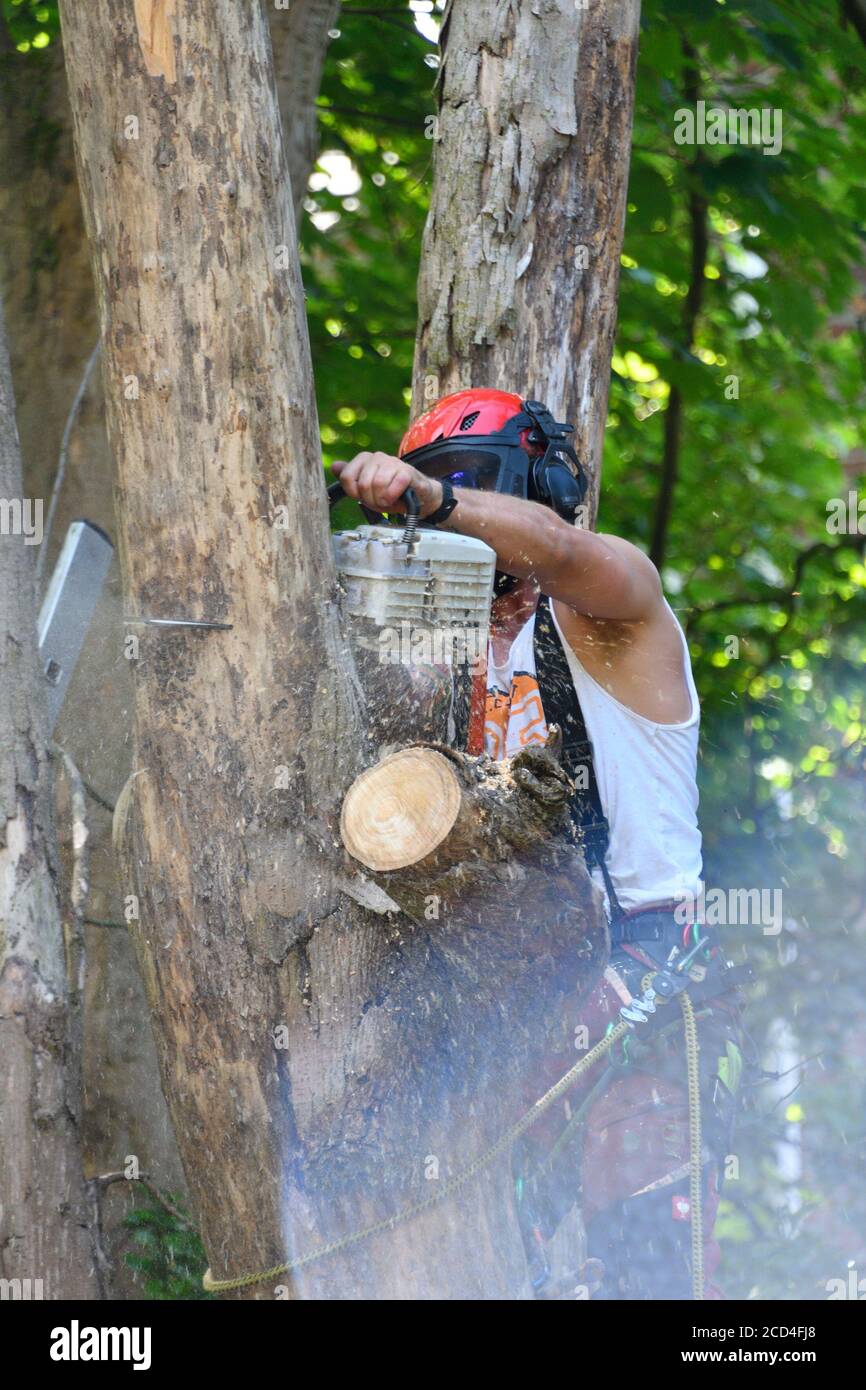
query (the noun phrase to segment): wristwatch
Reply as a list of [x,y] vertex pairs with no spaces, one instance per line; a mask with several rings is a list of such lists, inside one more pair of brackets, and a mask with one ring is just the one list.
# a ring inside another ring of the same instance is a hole
[[450,482],[447,478],[439,479],[443,494],[443,500],[439,507],[434,512],[423,518],[423,524],[435,526],[441,525],[452,513],[459,503]]

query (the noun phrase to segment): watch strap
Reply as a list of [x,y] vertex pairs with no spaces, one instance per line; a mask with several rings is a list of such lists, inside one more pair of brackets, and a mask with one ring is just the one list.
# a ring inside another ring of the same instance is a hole
[[423,524],[430,526],[438,526],[448,519],[458,504],[452,485],[446,477],[439,480],[443,490],[443,500],[437,510],[423,518]]

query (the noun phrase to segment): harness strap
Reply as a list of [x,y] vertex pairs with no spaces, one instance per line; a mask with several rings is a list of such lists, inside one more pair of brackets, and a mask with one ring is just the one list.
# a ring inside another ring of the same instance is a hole
[[603,810],[594,763],[593,748],[564,648],[553,618],[550,599],[542,595],[537,610],[534,633],[534,644],[536,673],[547,724],[555,723],[562,731],[561,762],[576,787],[570,802],[571,819],[579,834],[588,867],[598,867],[602,874],[610,903],[612,920],[617,923],[623,915],[606,862],[610,837],[609,825]]
[[[612,922],[617,923],[624,917],[607,865],[610,834],[608,821],[603,811],[594,762],[593,750],[567,658],[552,615],[549,598],[542,596],[537,609],[534,631],[534,649],[536,674],[547,724],[556,724],[562,731],[561,763],[575,786],[568,808],[589,868],[599,867],[610,902]],[[483,747],[483,703],[486,693],[486,677],[480,676],[473,681],[467,667],[455,672],[453,712],[457,745],[477,754]]]

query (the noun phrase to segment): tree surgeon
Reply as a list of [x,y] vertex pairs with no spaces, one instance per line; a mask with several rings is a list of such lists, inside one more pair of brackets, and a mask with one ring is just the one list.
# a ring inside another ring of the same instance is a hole
[[[571,810],[591,873],[606,896],[611,936],[611,965],[589,1001],[575,1007],[576,1045],[592,1046],[642,992],[651,973],[680,960],[685,966],[697,1024],[701,1132],[699,1160],[693,1149],[681,1014],[660,1007],[590,1072],[582,1091],[513,1157],[519,1211],[536,1289],[544,1297],[549,1270],[544,1246],[578,1196],[587,1226],[587,1277],[592,1296],[604,1299],[683,1299],[716,1295],[711,1279],[719,1254],[712,1236],[739,1072],[740,971],[724,962],[715,932],[696,920],[702,866],[696,778],[699,708],[686,642],[650,559],[625,539],[580,528],[587,481],[568,434],[542,404],[502,390],[468,389],[447,396],[415,421],[401,443],[400,457],[366,452],[334,468],[346,493],[373,510],[400,514],[408,487],[420,498],[422,523],[482,539],[496,551],[497,568],[486,676],[475,679],[464,736],[468,750],[505,760],[530,743],[545,744],[551,724],[562,729],[562,760],[574,786]],[[560,1055],[532,1081],[538,1095],[569,1063]]]

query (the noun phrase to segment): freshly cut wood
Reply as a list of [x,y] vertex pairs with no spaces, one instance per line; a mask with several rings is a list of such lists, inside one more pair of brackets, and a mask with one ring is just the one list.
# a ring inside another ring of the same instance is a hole
[[532,920],[535,944],[563,917],[563,892],[570,903],[587,903],[592,893],[567,812],[570,783],[556,756],[557,730],[548,747],[530,746],[504,764],[469,756],[443,745],[416,745],[387,756],[356,778],[343,801],[341,835],[347,852],[373,874],[377,882],[415,923],[430,922],[430,901],[435,901],[436,919],[455,928],[471,924],[474,932],[501,928],[502,918]]
[[341,837],[350,855],[372,870],[394,870],[417,863],[437,848],[452,830],[461,806],[461,788],[454,768],[442,754],[433,749],[412,747],[392,754],[362,774],[353,784],[344,800],[341,817]]

